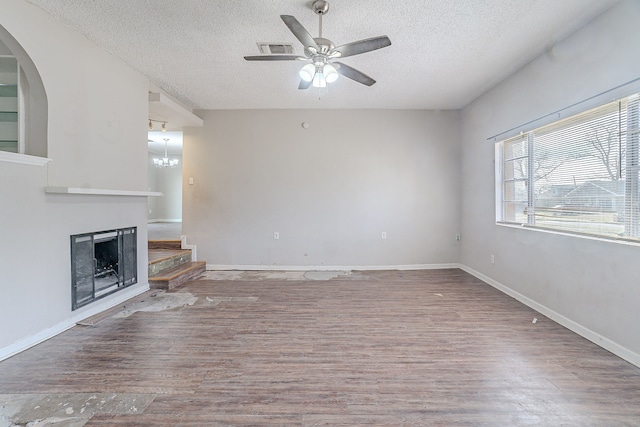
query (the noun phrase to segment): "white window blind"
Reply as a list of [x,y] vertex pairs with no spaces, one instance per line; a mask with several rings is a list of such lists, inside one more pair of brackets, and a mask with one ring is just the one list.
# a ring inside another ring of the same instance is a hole
[[498,164],[500,185],[498,221],[548,229],[619,239],[640,239],[639,175],[639,104],[638,95],[633,95],[547,125],[498,143],[501,155]]

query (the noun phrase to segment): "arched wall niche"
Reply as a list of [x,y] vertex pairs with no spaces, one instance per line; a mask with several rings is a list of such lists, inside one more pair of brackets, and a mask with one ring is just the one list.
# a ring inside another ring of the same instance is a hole
[[20,44],[4,27],[0,24],[0,54],[8,54],[16,57],[20,65],[21,90],[23,95],[24,147],[24,154],[42,157],[47,157],[48,100],[42,80],[36,67],[30,57]]

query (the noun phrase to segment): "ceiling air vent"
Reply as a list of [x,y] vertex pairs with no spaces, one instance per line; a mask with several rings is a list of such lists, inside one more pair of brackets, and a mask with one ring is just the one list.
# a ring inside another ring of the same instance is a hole
[[261,54],[273,54],[277,55],[286,54],[294,54],[293,45],[285,43],[258,42],[257,44],[259,48]]

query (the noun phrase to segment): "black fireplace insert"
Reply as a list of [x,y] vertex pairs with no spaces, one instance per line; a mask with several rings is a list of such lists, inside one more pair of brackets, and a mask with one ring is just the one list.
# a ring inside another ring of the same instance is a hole
[[133,284],[137,283],[137,227],[125,228],[73,235],[71,237],[72,306],[72,311]]

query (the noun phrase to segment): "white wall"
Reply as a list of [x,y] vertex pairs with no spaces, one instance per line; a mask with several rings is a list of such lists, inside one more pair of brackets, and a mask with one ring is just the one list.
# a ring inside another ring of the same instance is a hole
[[7,48],[5,44],[0,41],[0,55],[12,55],[12,52]]
[[150,222],[180,222],[182,219],[182,167],[183,161],[181,155],[171,155],[170,157],[180,160],[178,166],[174,168],[158,168],[154,166],[153,159],[164,157],[155,153],[149,153],[148,159],[149,177],[149,188],[155,192],[162,192],[165,196],[149,198],[149,208],[150,212],[148,217]]
[[39,70],[49,100],[48,157],[52,159],[48,166],[35,166],[0,162],[0,224],[2,236],[0,240],[0,259],[2,275],[0,286],[0,359],[38,340],[72,325],[74,321],[123,297],[116,294],[75,312],[71,311],[70,245],[69,235],[74,234],[130,226],[138,226],[138,284],[127,290],[128,295],[148,287],[146,240],[146,198],[115,196],[80,196],[45,194],[45,186],[85,187],[143,191],[147,189],[147,82],[145,78],[37,8],[21,0],[3,0],[0,23],[23,47]]
[[[153,165],[153,158],[158,156],[150,151],[148,154],[147,171],[148,169],[148,180],[147,182],[149,191],[158,192],[158,185],[157,174]],[[151,222],[156,218],[158,207],[158,200],[163,197],[148,197],[148,221]]]
[[[462,221],[463,243],[461,253],[461,263],[511,292],[515,291],[534,305],[547,309],[560,321],[638,364],[640,360],[640,311],[637,306],[640,299],[640,247],[505,227],[495,225],[494,190],[494,143],[485,140],[491,136],[624,83],[640,76],[640,30],[640,2],[631,0],[620,4],[544,54],[471,104],[463,110]],[[490,264],[490,254],[495,254],[495,265]]]
[[[186,128],[184,133],[183,200],[183,232],[198,249],[198,257],[211,265],[274,267],[279,266],[394,266],[457,263],[459,246],[454,237],[459,231],[459,112],[353,110],[265,110],[241,111],[197,111],[204,120],[203,128]],[[280,240],[273,240],[274,231],[280,234]],[[194,185],[187,185],[189,176],[194,178]],[[387,232],[387,240],[381,240],[381,232]],[[300,126],[304,121],[309,124],[308,130]]]

